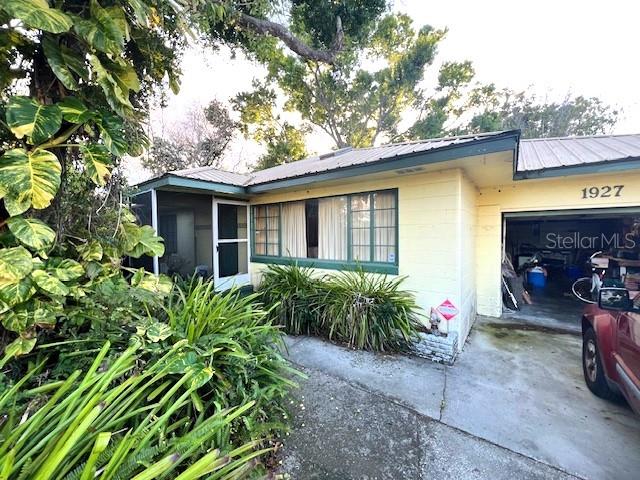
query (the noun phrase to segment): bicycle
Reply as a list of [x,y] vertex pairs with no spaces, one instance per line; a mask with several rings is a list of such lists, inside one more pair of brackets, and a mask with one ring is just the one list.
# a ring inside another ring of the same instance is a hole
[[593,259],[604,252],[598,251],[591,255],[588,262],[591,268],[592,273],[591,277],[583,277],[576,280],[572,285],[572,292],[577,298],[583,302],[591,304],[597,303],[598,294],[602,286],[607,267],[597,264]]

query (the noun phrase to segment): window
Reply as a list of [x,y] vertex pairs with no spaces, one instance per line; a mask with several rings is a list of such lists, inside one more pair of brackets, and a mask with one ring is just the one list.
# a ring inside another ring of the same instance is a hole
[[[312,199],[253,207],[254,231],[254,257],[276,257],[284,260],[294,258],[299,260],[309,259],[308,264],[331,268],[331,262],[335,262],[335,269],[348,265],[397,265],[397,190],[374,192]],[[266,263],[275,259],[264,259]]]

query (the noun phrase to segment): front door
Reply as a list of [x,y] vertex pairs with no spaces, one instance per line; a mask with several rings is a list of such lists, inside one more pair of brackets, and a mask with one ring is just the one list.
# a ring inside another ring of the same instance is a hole
[[250,284],[249,268],[249,244],[248,239],[249,209],[247,203],[213,198],[214,251],[214,280],[216,290],[226,290],[234,286]]

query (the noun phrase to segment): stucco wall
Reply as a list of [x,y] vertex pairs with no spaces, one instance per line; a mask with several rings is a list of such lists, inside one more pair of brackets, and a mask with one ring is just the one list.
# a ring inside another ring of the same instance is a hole
[[[480,189],[477,199],[476,257],[478,308],[479,315],[500,316],[502,309],[501,299],[500,270],[502,251],[502,213],[513,212],[607,208],[640,206],[640,174],[631,172],[614,174],[590,175],[538,180],[522,180],[505,185]],[[625,185],[619,197],[614,196],[583,199],[583,189],[593,186],[601,187],[606,185]]]
[[[399,274],[406,277],[405,288],[414,292],[418,303],[428,317],[431,308],[448,299],[458,307],[461,313],[455,320],[442,326],[443,331],[453,328],[464,338],[472,322],[475,310],[475,279],[473,237],[472,233],[476,222],[475,205],[475,188],[463,175],[460,169],[449,170],[422,174],[398,175],[381,180],[370,180],[360,179],[344,185],[309,189],[265,195],[253,199],[252,204],[277,202],[392,188],[398,188],[399,240]],[[252,263],[251,268],[253,285],[259,284],[261,271],[264,265]]]

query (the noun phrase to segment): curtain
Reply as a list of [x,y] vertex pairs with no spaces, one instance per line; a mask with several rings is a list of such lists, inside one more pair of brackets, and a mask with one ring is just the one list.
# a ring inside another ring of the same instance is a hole
[[374,193],[375,231],[375,237],[374,262],[383,262],[394,263],[396,260],[396,213],[395,196],[392,192]]
[[307,245],[305,215],[305,202],[283,203],[281,212],[282,230],[282,255],[286,257],[307,258]]
[[318,200],[318,258],[330,260],[347,260],[347,197],[333,197]]

